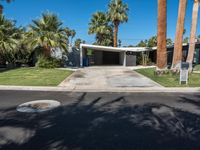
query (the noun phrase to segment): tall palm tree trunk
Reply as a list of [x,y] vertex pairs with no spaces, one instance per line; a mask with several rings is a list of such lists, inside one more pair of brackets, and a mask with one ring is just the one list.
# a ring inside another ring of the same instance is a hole
[[166,0],[158,0],[158,24],[157,29],[158,27],[157,36],[157,69],[165,69],[167,65],[167,58],[166,41],[166,32],[167,28],[166,30],[167,22],[167,7]]
[[114,38],[113,36],[114,40],[113,38],[114,42],[114,47],[117,47],[118,43],[117,45],[118,38],[118,34],[119,22],[115,22],[114,25]]
[[187,58],[187,62],[190,63],[190,70],[192,69],[192,65],[194,57],[195,44],[196,32],[197,25],[198,19],[199,2],[199,1],[200,0],[194,0],[193,9],[192,20],[191,31],[190,36],[189,49]]
[[71,37],[70,47],[71,45],[72,47],[73,41],[73,37]]
[[103,41],[103,34],[99,34],[98,36],[99,40],[98,38],[98,43],[99,45],[103,45],[104,44]]
[[183,40],[184,26],[186,10],[187,0],[179,0],[179,7],[177,23],[176,30],[176,34],[174,48],[173,60],[172,64],[172,68],[180,68],[180,64],[182,60],[182,46]]
[[45,47],[44,45],[44,56],[48,58],[51,56],[51,48],[50,47],[46,45]]

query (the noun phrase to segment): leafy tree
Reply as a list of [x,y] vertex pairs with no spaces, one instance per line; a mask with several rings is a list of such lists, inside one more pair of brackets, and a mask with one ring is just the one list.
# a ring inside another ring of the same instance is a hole
[[197,41],[200,42],[200,35],[197,36]]
[[145,41],[141,40],[137,45],[137,47],[147,47],[148,43],[148,41],[146,39]]
[[147,47],[153,47],[157,46],[157,36],[153,36],[148,40]]
[[112,35],[113,31],[112,33],[112,27],[113,26],[109,25],[109,21],[105,13],[101,12],[95,12],[97,13],[93,14],[91,20],[89,24],[89,29],[88,34],[94,34],[96,35],[95,39],[96,37],[96,42],[95,44],[107,46],[110,46],[112,43],[113,36]]
[[183,41],[183,43],[188,43],[189,41],[189,37],[185,37]]
[[[156,47],[157,45],[157,36],[152,36],[150,39],[146,40],[142,40],[135,46],[140,47]],[[166,44],[167,42],[167,46],[172,46],[173,44],[173,43],[172,39],[168,38],[167,37]]]
[[134,45],[129,45],[127,46],[123,46],[126,47],[134,47]]
[[33,23],[29,26],[30,28],[28,33],[28,37],[30,45],[34,48],[38,47],[42,47],[44,54],[46,57],[50,57],[51,52],[51,48],[60,48],[66,50],[67,50],[67,46],[66,42],[68,41],[68,38],[62,27],[62,23],[59,19],[55,14],[47,13],[43,13],[41,18],[36,20],[33,20]]
[[118,43],[118,47],[121,47],[122,46],[122,42],[119,38]]
[[[135,46],[140,47],[156,47],[157,45],[157,36],[152,36],[150,39],[146,40],[142,40]],[[173,43],[172,39],[168,38],[167,37],[166,44],[167,42],[167,46],[172,46],[173,44]]]
[[183,34],[184,36],[186,33],[186,29],[184,29]]
[[114,43],[114,47],[117,47],[118,35],[118,31],[120,23],[123,23],[128,21],[128,5],[123,3],[122,0],[111,0],[110,4],[108,6],[108,13],[109,19],[112,23],[114,27],[114,40],[113,38]]
[[172,39],[168,38],[167,39],[167,46],[172,46],[173,44],[173,43]]
[[[146,52],[140,52],[142,53],[137,53],[137,64],[142,65],[147,65],[147,61],[149,60],[149,53],[148,52],[144,53]],[[148,40],[142,40],[135,46],[140,47],[148,47]]]

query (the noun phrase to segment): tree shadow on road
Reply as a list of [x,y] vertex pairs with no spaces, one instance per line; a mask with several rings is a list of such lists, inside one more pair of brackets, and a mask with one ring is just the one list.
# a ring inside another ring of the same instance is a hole
[[198,96],[195,96],[195,98],[185,97],[181,97],[181,98],[180,102],[184,103],[191,104],[199,108],[200,108],[200,95],[196,95]]
[[[127,100],[123,97],[119,97],[106,102],[100,103],[102,98],[100,97],[94,98],[94,100],[88,103],[84,103],[86,93],[84,93],[77,101],[52,111],[39,114],[27,114],[16,112],[15,108],[0,110],[0,149],[11,150],[180,150],[200,150],[200,117],[199,115],[177,109],[164,104],[153,103],[149,103],[141,105],[133,105],[123,102]],[[9,130],[12,135],[8,135],[4,132]]]

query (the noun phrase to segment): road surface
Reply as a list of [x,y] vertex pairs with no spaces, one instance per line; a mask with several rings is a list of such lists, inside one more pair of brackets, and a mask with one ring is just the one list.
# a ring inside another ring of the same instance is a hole
[[[81,93],[59,92],[6,91],[0,91],[0,149],[4,150],[190,150],[200,150],[200,94],[187,93],[183,94],[175,93]],[[62,105],[60,108],[48,112],[31,114],[21,113],[17,112],[16,107],[20,104],[31,100],[49,99],[61,101]]]

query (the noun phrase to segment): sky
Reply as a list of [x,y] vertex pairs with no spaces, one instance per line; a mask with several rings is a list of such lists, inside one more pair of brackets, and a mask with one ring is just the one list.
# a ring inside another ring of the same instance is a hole
[[[100,11],[107,11],[107,6],[110,0],[13,0],[15,1],[9,4],[3,3],[4,7],[4,13],[7,18],[12,19],[17,21],[17,26],[26,26],[30,24],[33,19],[38,19],[42,13],[47,11],[52,12],[58,15],[63,22],[65,27],[66,26],[77,31],[76,38],[80,38],[84,40],[89,44],[93,43],[95,40],[94,36],[88,34],[88,24],[93,13]],[[126,23],[120,25],[119,32],[119,38],[122,42],[122,46],[132,45],[136,45],[140,40],[144,40],[149,38],[157,34],[157,0],[123,0],[123,2],[128,4],[129,8],[129,21]],[[167,0],[167,36],[173,40],[174,40],[176,28],[176,24],[178,13],[178,6],[179,0]],[[185,36],[190,36],[190,30],[192,14],[193,0],[187,0],[187,9],[185,21],[185,26],[186,32]],[[197,27],[197,34],[200,35],[200,18]]]

